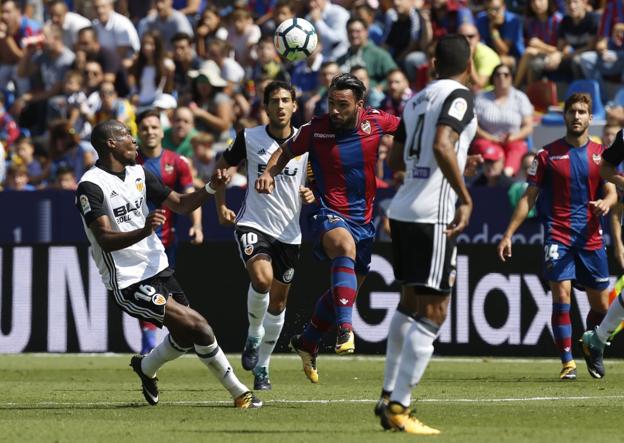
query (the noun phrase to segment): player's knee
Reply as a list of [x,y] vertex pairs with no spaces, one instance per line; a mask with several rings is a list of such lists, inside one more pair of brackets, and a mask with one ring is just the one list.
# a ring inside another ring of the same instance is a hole
[[285,310],[286,306],[286,301],[285,299],[283,300],[272,300],[269,304],[268,308],[268,312],[272,314],[273,315],[278,315],[282,313]]
[[250,278],[252,286],[254,290],[261,293],[265,293],[269,292],[273,281],[273,276],[272,269],[263,267],[259,269],[255,269],[254,272],[250,273]]

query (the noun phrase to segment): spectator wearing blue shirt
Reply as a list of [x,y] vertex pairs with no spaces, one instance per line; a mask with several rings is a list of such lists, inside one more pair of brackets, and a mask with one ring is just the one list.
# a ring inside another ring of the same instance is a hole
[[478,14],[476,20],[476,24],[483,42],[494,49],[499,55],[504,64],[511,66],[516,66],[516,60],[523,56],[525,49],[523,35],[523,27],[521,18],[517,15],[507,10],[503,0],[487,0],[485,3],[485,10]]

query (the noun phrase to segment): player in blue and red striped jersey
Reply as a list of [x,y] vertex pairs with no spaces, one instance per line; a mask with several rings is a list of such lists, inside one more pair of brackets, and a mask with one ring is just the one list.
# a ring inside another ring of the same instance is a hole
[[[188,162],[175,152],[167,150],[162,147],[163,131],[160,121],[160,114],[155,110],[148,110],[139,115],[137,120],[140,143],[140,148],[137,158],[137,163],[142,165],[157,177],[169,188],[182,193],[190,193],[194,191],[192,176]],[[175,215],[170,209],[163,207],[165,222],[155,231],[162,242],[169,261],[170,267],[175,267],[175,260],[177,245],[175,233]],[[142,339],[141,354],[148,354],[156,344],[156,326],[143,320],[139,320],[142,333]],[[189,233],[192,244],[201,244],[203,240],[203,235],[201,213],[201,207],[190,213],[192,224]],[[149,207],[150,211],[157,208]]]
[[318,259],[331,261],[331,288],[318,300],[311,322],[302,334],[291,338],[290,345],[301,357],[306,375],[312,383],[317,383],[316,357],[320,340],[323,333],[335,327],[338,331],[335,350],[340,355],[354,352],[354,337],[352,325],[352,312],[357,292],[369,269],[372,245],[375,233],[372,221],[374,200],[376,192],[375,168],[378,149],[383,135],[395,133],[399,127],[400,119],[385,112],[373,109],[364,109],[364,98],[366,90],[364,84],[351,74],[343,74],[334,78],[329,88],[329,113],[314,119],[302,127],[298,135],[276,150],[269,161],[266,170],[256,181],[256,190],[261,193],[270,193],[275,185],[274,177],[278,175],[291,158],[308,152],[319,194],[320,206],[311,221],[318,237],[315,247],[315,255]]
[[565,137],[545,146],[537,155],[528,173],[529,186],[518,203],[505,234],[498,246],[498,254],[503,261],[511,257],[513,234],[523,221],[539,196],[539,210],[544,219],[546,236],[544,240],[545,258],[545,276],[549,282],[553,298],[552,329],[563,367],[560,373],[560,380],[576,379],[576,365],[571,354],[571,338],[570,307],[572,280],[585,287],[591,308],[586,319],[588,330],[601,323],[608,307],[608,296],[609,276],[607,258],[599,219],[618,201],[614,184],[604,182],[599,175],[604,147],[589,139],[589,125],[591,121],[592,100],[588,94],[582,93],[570,96],[565,102],[564,115],[567,130]]

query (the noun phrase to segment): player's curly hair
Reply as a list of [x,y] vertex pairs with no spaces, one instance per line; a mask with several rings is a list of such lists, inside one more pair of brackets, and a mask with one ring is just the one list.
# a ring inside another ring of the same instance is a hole
[[348,89],[352,90],[355,97],[357,101],[362,100],[366,92],[366,88],[362,81],[361,81],[353,75],[349,73],[344,73],[334,77],[330,85],[330,90],[344,90]]

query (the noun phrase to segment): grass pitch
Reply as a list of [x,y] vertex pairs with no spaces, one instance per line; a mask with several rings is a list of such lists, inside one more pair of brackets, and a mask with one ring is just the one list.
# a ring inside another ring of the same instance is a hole
[[[160,405],[151,408],[143,400],[138,379],[129,367],[129,355],[101,356],[51,355],[6,355],[0,357],[0,441],[5,442],[177,442],[313,442],[318,443],[430,441],[440,442],[510,442],[571,441],[612,442],[622,440],[621,418],[624,411],[624,361],[613,360],[606,362],[607,376],[604,380],[591,380],[582,361],[578,361],[578,381],[561,383],[558,379],[560,365],[556,360],[464,359],[433,359],[420,386],[414,390],[418,419],[443,431],[440,436],[422,437],[382,431],[372,411],[380,390],[383,371],[383,358],[320,356],[318,362],[321,384],[311,385],[302,372],[298,358],[277,356],[273,359],[271,375],[274,390],[257,394],[266,402],[262,409],[243,411],[234,409],[227,394],[198,360],[189,356],[170,363],[160,371]],[[252,385],[251,375],[241,369],[238,354],[230,357],[241,380]]]

